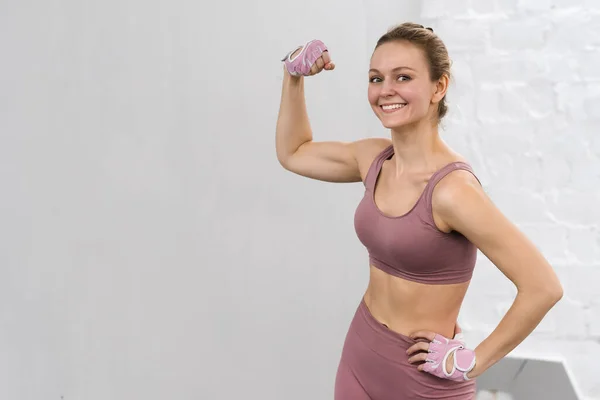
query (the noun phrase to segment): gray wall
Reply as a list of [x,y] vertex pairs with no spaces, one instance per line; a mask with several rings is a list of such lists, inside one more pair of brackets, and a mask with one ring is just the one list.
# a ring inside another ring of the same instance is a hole
[[372,22],[394,24],[399,18],[382,21],[373,8],[390,6],[343,0],[324,4],[311,0],[299,8],[288,2],[84,1],[5,1],[0,4],[1,87],[0,106],[1,208],[0,399],[224,399],[241,398],[282,399],[331,398],[335,370],[347,324],[366,284],[366,256],[353,232],[352,212],[361,194],[360,185],[332,185],[291,176],[278,165],[273,141],[282,80],[281,57],[295,46],[317,36],[327,43],[339,67],[335,72],[307,82],[308,100],[316,139],[353,140],[368,135],[365,66],[375,33]]
[[[516,43],[500,22],[513,15],[531,15],[528,7],[548,1],[494,2],[500,8],[474,9],[457,1],[394,2],[345,0],[292,2],[271,0],[260,2],[106,1],[102,2],[5,0],[0,3],[0,180],[4,188],[0,203],[0,399],[54,399],[332,399],[335,372],[348,324],[368,282],[367,254],[353,232],[353,211],[362,195],[362,184],[337,185],[301,178],[283,170],[276,161],[274,139],[283,72],[279,59],[295,46],[317,37],[329,46],[337,69],[306,80],[307,101],[315,140],[346,140],[389,135],[372,115],[366,99],[368,60],[377,38],[390,26],[408,19],[430,24],[447,40],[456,68],[445,140],[471,160],[485,186],[499,203],[545,250],[570,256],[558,258],[560,271],[572,271],[572,260],[583,260],[576,278],[568,282],[575,303],[587,330],[579,343],[564,327],[580,321],[570,305],[558,311],[526,351],[542,356],[554,349],[565,354],[581,354],[572,342],[589,351],[576,374],[587,396],[600,396],[590,361],[600,350],[595,340],[599,325],[592,299],[593,286],[582,277],[598,274],[598,234],[596,222],[580,223],[583,211],[561,214],[570,200],[581,210],[598,199],[594,174],[587,189],[577,186],[572,198],[564,198],[540,185],[528,192],[525,212],[509,193],[520,193],[533,163],[550,178],[555,164],[542,162],[557,153],[574,166],[575,184],[578,171],[598,170],[598,157],[583,158],[576,145],[565,156],[559,142],[540,149],[540,162],[532,163],[519,147],[538,138],[514,138],[521,132],[539,132],[546,126],[555,137],[564,139],[562,119],[579,122],[575,143],[594,143],[599,121],[582,118],[567,101],[584,92],[593,97],[596,89],[559,86],[556,114],[540,122],[534,108],[507,130],[500,124],[516,112],[500,87],[490,86],[485,73],[499,69],[485,63],[496,43]],[[472,346],[492,330],[513,294],[511,285],[482,257],[461,318]],[[556,251],[571,237],[583,237],[591,245]],[[559,213],[532,214],[539,200]],[[559,191],[562,181],[543,181]],[[520,62],[518,48],[506,50]],[[528,225],[526,218],[531,215],[542,220]]]

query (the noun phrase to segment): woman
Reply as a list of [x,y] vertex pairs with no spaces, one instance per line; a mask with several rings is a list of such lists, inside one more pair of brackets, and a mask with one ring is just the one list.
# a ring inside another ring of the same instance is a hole
[[[369,284],[348,330],[335,382],[335,400],[475,399],[474,379],[511,351],[528,336],[562,296],[562,288],[552,268],[536,248],[494,205],[483,191],[469,164],[439,137],[439,124],[447,110],[445,98],[450,78],[450,62],[445,45],[431,29],[405,22],[380,38],[370,60],[368,99],[374,113],[391,133],[391,139],[371,138],[350,143],[313,141],[305,104],[303,89],[303,78],[336,68],[324,44],[315,40],[285,57],[283,89],[276,134],[277,159],[285,169],[310,178],[331,182],[364,182],[365,194],[355,213],[356,234],[368,250],[370,265]],[[517,286],[518,294],[512,306],[494,331],[474,349],[468,349],[463,341],[453,339],[458,314],[473,272],[478,248]]]

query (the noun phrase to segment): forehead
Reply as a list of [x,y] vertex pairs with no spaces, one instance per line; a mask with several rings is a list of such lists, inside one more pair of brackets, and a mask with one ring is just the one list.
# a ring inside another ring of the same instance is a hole
[[370,61],[370,69],[376,69],[383,73],[398,67],[403,66],[411,68],[417,71],[427,70],[427,65],[425,57],[421,49],[407,41],[393,41],[381,45],[374,51]]

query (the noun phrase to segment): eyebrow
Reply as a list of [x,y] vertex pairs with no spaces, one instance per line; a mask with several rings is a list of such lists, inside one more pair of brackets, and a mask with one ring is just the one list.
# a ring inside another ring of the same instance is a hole
[[[409,67],[404,66],[400,66],[393,69],[392,72],[395,72],[400,70],[407,69],[416,72],[415,70]],[[374,72],[380,72],[376,69],[371,69],[370,68],[369,73]]]

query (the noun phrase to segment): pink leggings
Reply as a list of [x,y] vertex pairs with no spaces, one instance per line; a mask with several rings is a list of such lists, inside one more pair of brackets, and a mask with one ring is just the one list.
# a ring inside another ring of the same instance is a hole
[[406,350],[417,341],[389,329],[374,318],[363,299],[362,300],[351,323],[345,341],[335,383],[335,400],[401,400],[438,399],[471,400],[475,399],[475,381],[458,382],[442,379],[417,370],[417,364],[409,364]]

